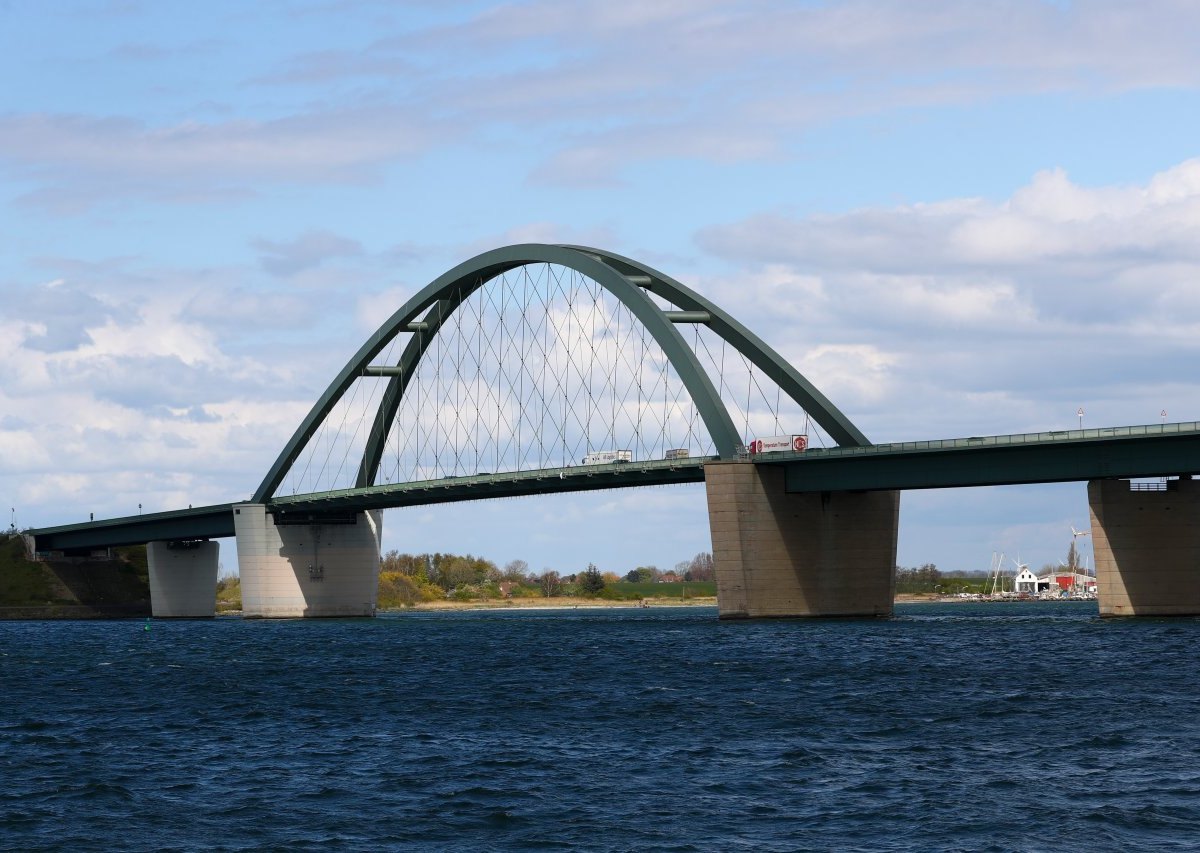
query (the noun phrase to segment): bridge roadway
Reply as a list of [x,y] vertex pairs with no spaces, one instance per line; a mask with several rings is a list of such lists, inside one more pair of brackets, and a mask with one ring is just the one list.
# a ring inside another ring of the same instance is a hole
[[[784,466],[787,492],[903,490],[1167,476],[1200,472],[1200,423],[1191,422],[895,443],[756,456],[758,465]],[[717,457],[696,457],[680,460],[661,460],[475,475],[272,498],[268,505],[278,524],[334,523],[365,510],[528,495],[704,481],[704,465]],[[164,540],[214,539],[234,536],[233,503],[31,530],[38,551],[75,551]]]
[[1200,473],[1200,422],[1056,431],[836,448],[782,456],[770,463],[787,465],[785,481],[787,492],[899,490],[1084,481],[1099,479],[1162,477]]

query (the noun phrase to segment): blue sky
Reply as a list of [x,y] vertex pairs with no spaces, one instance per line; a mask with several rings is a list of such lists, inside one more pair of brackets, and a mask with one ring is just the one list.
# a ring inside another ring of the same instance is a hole
[[[305,412],[368,333],[408,296],[451,266],[485,249],[521,241],[591,243],[649,262],[715,299],[790,358],[876,442],[1073,427],[1080,405],[1090,426],[1200,419],[1200,171],[1199,10],[1189,2],[694,2],[634,3],[94,2],[0,3],[0,386],[0,493],[24,527],[246,498]],[[682,487],[388,512],[384,548],[467,552],[572,572],[590,562],[619,572],[646,562],[665,567],[709,547],[702,488]],[[900,563],[985,569],[994,549],[1036,565],[1057,561],[1088,514],[1083,485],[906,493],[901,500]]]

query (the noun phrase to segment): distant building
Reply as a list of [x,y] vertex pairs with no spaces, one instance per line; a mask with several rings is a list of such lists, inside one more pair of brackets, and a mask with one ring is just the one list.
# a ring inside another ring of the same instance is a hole
[[1090,575],[1068,572],[1051,572],[1039,577],[1024,567],[1015,579],[1015,591],[1019,594],[1037,595],[1047,593],[1066,595],[1081,593],[1096,594],[1096,579]]
[[1046,575],[1038,579],[1039,591],[1056,591],[1063,594],[1082,593],[1096,594],[1096,578],[1089,575],[1067,571],[1046,574]]
[[1023,568],[1020,573],[1016,576],[1014,588],[1017,593],[1036,594],[1039,592],[1039,578],[1027,568]]

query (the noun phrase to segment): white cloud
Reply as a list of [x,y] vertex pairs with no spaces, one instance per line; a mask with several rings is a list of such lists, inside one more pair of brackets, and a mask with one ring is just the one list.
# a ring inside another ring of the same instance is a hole
[[[449,144],[484,153],[528,147],[534,184],[618,185],[631,163],[684,157],[715,163],[782,158],[806,131],[834,121],[916,107],[976,104],[1004,97],[1069,92],[1111,96],[1133,89],[1195,86],[1200,80],[1194,46],[1200,39],[1200,9],[1182,0],[1149,0],[1134,7],[1114,1],[1062,4],[1025,0],[980,3],[853,0],[824,5],[779,1],[624,4],[594,0],[569,4],[543,0],[474,10],[445,10],[441,24],[413,27],[395,24],[357,47],[301,53],[249,74],[240,87],[273,94],[302,86],[303,97],[295,103],[269,101],[270,117],[213,114],[201,106],[182,119],[151,121],[117,112],[12,112],[0,118],[0,166],[27,185],[26,203],[75,214],[100,203],[131,198],[194,204],[242,200],[277,184],[355,184],[378,182],[389,167]],[[180,52],[138,44],[138,65],[179,61]],[[204,92],[197,101],[236,100],[243,92]],[[313,14],[355,15],[332,7]]]
[[1200,221],[1200,160],[1190,160],[1153,177],[1145,186],[1088,188],[1073,184],[1061,170],[1040,173],[1002,204],[977,199],[959,199],[887,209],[866,209],[835,216],[816,216],[800,221],[778,214],[761,214],[735,224],[710,228],[700,233],[701,244],[722,256],[802,265],[807,268],[919,273],[927,269],[987,271],[1002,263],[1008,270],[1069,261],[1135,268],[1150,263],[1200,260],[1200,247],[1193,238]]
[[[1070,427],[1070,412],[1089,401],[1096,423],[1148,423],[1163,405],[1179,420],[1200,419],[1200,394],[1189,377],[1200,353],[1200,251],[1194,238],[1200,227],[1200,161],[1187,161],[1139,185],[1086,187],[1071,182],[1060,169],[1040,173],[1004,202],[964,199],[799,219],[768,213],[700,232],[700,246],[744,268],[740,275],[713,279],[710,293],[777,347],[877,440]],[[813,305],[813,310],[771,310],[772,304]],[[790,281],[792,300],[778,298],[779,288]]]
[[[56,266],[75,269],[74,276],[6,292],[7,317],[0,321],[0,363],[0,473],[26,524],[63,523],[63,512],[94,512],[99,517],[133,513],[140,502],[147,511],[245,498],[312,405],[311,388],[296,377],[326,379],[321,363],[329,355],[305,346],[286,358],[279,342],[260,338],[272,318],[239,318],[234,309],[210,317],[197,304],[212,293],[208,276],[172,270],[136,271],[128,264],[82,266],[60,261]],[[308,322],[329,317],[309,311],[300,327],[288,333],[304,339]]]
[[890,385],[894,382],[893,367],[901,360],[897,354],[885,352],[873,346],[862,344],[858,345],[818,345],[789,360],[827,395],[847,406],[859,406],[880,400],[889,395]]
[[188,366],[211,365],[218,367],[228,366],[228,359],[216,348],[212,332],[201,326],[179,322],[173,317],[174,312],[162,305],[150,305],[133,324],[120,324],[111,318],[102,326],[88,329],[91,344],[82,347],[68,359],[70,363],[94,363],[105,359],[132,356],[143,358],[157,356],[178,359]]
[[[601,2],[563,5],[545,0],[486,10],[463,23],[407,37],[381,40],[363,52],[363,73],[376,73],[379,55],[434,52],[509,57],[509,72],[497,74],[489,63],[434,84],[441,103],[491,123],[546,127],[557,130],[557,149],[533,174],[538,181],[598,185],[613,184],[625,164],[646,159],[696,157],[716,162],[772,157],[807,128],[841,118],[882,113],[905,107],[973,103],[1010,95],[1073,91],[1113,93],[1135,88],[1196,85],[1200,78],[1193,47],[1200,32],[1200,11],[1177,0],[1139,4],[1136,9],[1114,2],[1061,5],[1022,0],[984,4],[883,2],[868,0],[822,4],[777,2],[656,4],[646,9]],[[344,74],[357,76],[355,57],[347,53],[342,64]]]

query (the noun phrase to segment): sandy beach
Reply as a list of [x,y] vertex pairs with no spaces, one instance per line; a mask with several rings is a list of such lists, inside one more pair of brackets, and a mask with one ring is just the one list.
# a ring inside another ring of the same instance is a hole
[[[390,609],[393,612],[433,611],[502,610],[524,609],[563,610],[618,608],[672,608],[698,606],[716,607],[717,601],[716,596],[681,599],[675,598],[652,598],[641,600],[615,600],[573,597],[533,598],[518,598],[502,600],[462,601],[436,601],[419,603],[409,607]],[[961,602],[961,599],[928,593],[897,594],[894,599],[895,603],[950,603]]]
[[397,608],[395,612],[426,611],[493,610],[532,609],[561,610],[612,608],[717,606],[716,596],[681,599],[673,598],[653,598],[641,600],[612,600],[575,597],[525,598],[479,601],[442,601],[424,602],[405,608]]
[[[554,611],[619,608],[672,608],[706,606],[717,607],[717,597],[699,597],[682,600],[673,598],[649,599],[641,601],[594,599],[574,597],[555,597],[551,598],[526,598],[502,600],[460,601],[440,601],[424,602],[407,607],[378,609],[380,613],[472,611],[539,610]],[[963,599],[932,594],[897,594],[894,599],[895,604],[912,603],[929,603],[962,604]],[[219,610],[217,615],[228,616],[239,615],[241,610]],[[21,618],[45,618],[40,616],[25,616]]]

